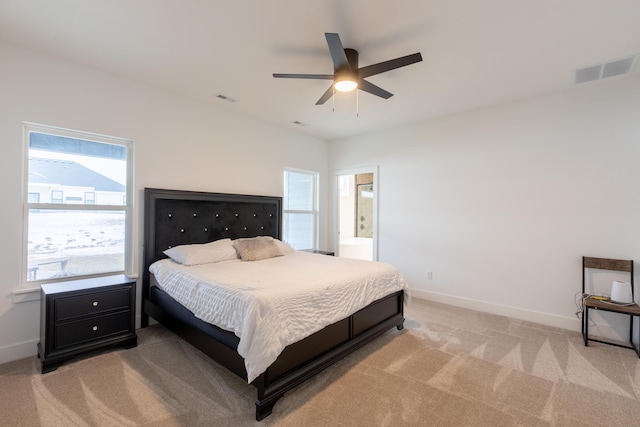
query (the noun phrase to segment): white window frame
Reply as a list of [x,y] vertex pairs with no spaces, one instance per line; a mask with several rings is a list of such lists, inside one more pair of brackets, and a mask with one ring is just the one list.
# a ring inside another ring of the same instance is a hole
[[[22,191],[23,197],[23,230],[21,272],[21,288],[30,289],[43,283],[76,280],[91,277],[97,277],[118,274],[125,274],[130,277],[135,277],[133,212],[134,212],[134,173],[133,141],[127,139],[74,130],[26,122],[23,122],[23,187]],[[116,145],[125,147],[127,157],[126,168],[126,192],[124,205],[102,205],[37,203],[29,203],[28,194],[29,152],[29,136],[31,132],[43,133],[58,136]],[[29,214],[30,209],[64,210],[68,211],[73,210],[85,211],[89,210],[104,211],[125,211],[125,219],[124,271],[115,271],[98,274],[69,276],[62,278],[35,280],[28,281],[28,236]]]
[[[314,171],[285,167],[283,175],[283,217],[282,222],[283,238],[286,242],[286,236],[284,236],[286,214],[290,213],[294,214],[298,213],[303,214],[313,214],[313,235],[312,237],[313,247],[307,249],[315,250],[318,248],[319,210],[319,173]],[[286,209],[287,203],[286,204],[287,193],[284,191],[286,183],[287,173],[293,173],[310,175],[313,179],[313,194],[312,196],[313,206],[311,210],[296,210]]]

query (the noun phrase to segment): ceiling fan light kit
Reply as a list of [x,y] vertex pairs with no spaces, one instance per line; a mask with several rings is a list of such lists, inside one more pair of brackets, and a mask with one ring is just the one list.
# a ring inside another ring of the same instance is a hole
[[346,80],[336,81],[336,82],[334,86],[337,91],[347,92],[352,91],[358,87],[357,82],[350,79],[344,79]]
[[346,70],[335,73],[334,82],[334,86],[337,91],[348,92],[353,90],[358,87],[358,77],[350,70]]
[[360,68],[358,64],[358,52],[353,49],[345,49],[337,33],[325,33],[328,46],[334,67],[334,74],[284,74],[274,73],[273,78],[293,78],[333,80],[332,84],[316,103],[316,105],[321,105],[334,95],[335,90],[340,91],[352,91],[356,88],[385,99],[390,98],[393,94],[369,82],[364,78],[423,61],[420,52]]

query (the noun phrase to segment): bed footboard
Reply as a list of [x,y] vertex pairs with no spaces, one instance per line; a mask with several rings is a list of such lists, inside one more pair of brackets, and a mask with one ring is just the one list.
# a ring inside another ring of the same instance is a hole
[[[348,337],[338,345],[326,348],[307,361],[300,363],[282,376],[273,375],[283,370],[280,366],[281,358],[287,360],[287,352],[294,353],[298,350],[294,346],[301,343],[301,347],[312,344],[314,340],[323,338],[316,337],[317,333],[300,342],[286,348],[276,362],[256,380],[255,384],[259,390],[256,403],[256,420],[261,420],[271,414],[275,403],[287,392],[307,379],[327,368],[378,337],[393,327],[402,330],[404,325],[403,308],[404,295],[401,291],[378,300],[347,318],[332,325],[319,332],[331,333],[327,329],[338,329],[338,336],[343,336],[346,328]],[[326,345],[331,345],[331,339]],[[317,347],[322,349],[322,344]]]

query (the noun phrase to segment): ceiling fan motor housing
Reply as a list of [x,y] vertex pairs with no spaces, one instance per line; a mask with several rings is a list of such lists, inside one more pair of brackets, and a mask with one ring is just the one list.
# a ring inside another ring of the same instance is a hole
[[348,61],[348,65],[342,66],[334,70],[334,82],[339,82],[347,80],[352,81],[358,83],[360,78],[359,79],[358,64],[358,51],[351,49],[344,49]]
[[348,62],[350,67],[353,71],[358,69],[359,61],[359,54],[357,50],[348,48],[345,48],[344,51],[347,57]]

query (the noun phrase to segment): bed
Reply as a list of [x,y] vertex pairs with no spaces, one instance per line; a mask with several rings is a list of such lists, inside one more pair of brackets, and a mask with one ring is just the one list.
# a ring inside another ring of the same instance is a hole
[[[165,251],[169,248],[235,239],[245,239],[263,236],[281,240],[281,222],[282,201],[280,197],[257,196],[146,188],[144,192],[144,259],[141,322],[142,327],[148,326],[151,317],[202,351],[221,365],[257,388],[256,420],[260,420],[271,414],[274,405],[286,392],[392,328],[402,329],[404,321],[403,308],[406,291],[398,290],[377,298],[362,308],[325,326],[310,335],[285,346],[272,363],[256,374],[240,354],[243,344],[235,333],[205,321],[162,289],[155,275],[149,271],[153,264],[158,275],[157,266],[167,262]],[[293,254],[305,262],[309,257],[329,263],[327,255]],[[273,263],[283,262],[280,258]]]

